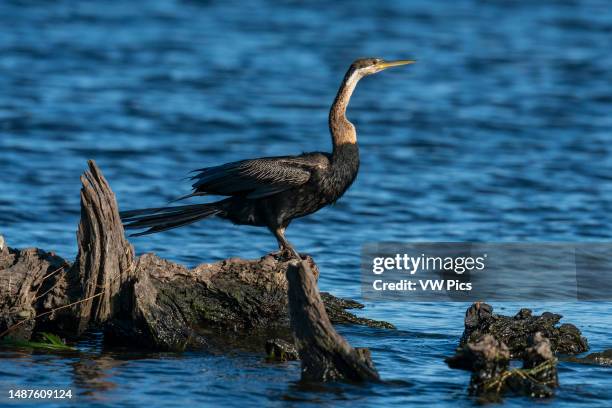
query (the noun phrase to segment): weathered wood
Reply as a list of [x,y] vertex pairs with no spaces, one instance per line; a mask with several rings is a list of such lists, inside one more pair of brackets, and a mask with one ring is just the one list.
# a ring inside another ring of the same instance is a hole
[[336,332],[327,314],[317,286],[315,276],[307,262],[292,261],[287,269],[287,279],[289,283],[289,304],[291,324],[302,365],[302,379],[308,381],[349,380],[355,381],[372,380],[378,380],[379,376],[374,366],[369,353],[368,349],[355,349],[341,336]]
[[54,308],[68,303],[68,297],[65,292],[66,282],[63,273],[70,266],[66,261],[57,255],[34,248],[16,250],[8,247],[6,242],[0,252],[0,333],[19,340],[29,340],[35,329],[36,322],[33,318],[37,315],[47,313]]
[[109,339],[116,343],[136,343],[144,347],[171,350],[203,345],[217,348],[231,341],[237,341],[247,333],[258,336],[260,331],[285,330],[288,339],[287,282],[285,276],[287,262],[269,255],[257,260],[231,259],[211,264],[203,264],[191,270],[183,266],[160,258],[153,254],[145,254],[138,259],[135,267],[137,276],[131,292],[131,309],[117,315],[106,323],[106,331]]
[[[104,329],[107,343],[125,346],[136,346],[162,350],[181,350],[187,347],[212,347],[222,350],[244,345],[259,350],[269,337],[279,337],[292,340],[289,326],[286,273],[289,263],[271,255],[255,260],[231,259],[190,269],[148,253],[136,259],[132,247],[125,238],[113,192],[95,163],[89,161],[89,170],[82,176],[81,205],[81,219],[77,235],[79,251],[74,265],[51,253],[35,249],[18,250],[10,248],[3,242],[0,252],[0,333],[26,340],[38,331],[49,331],[65,337],[78,337],[84,330],[94,327]],[[387,323],[360,318],[344,310],[362,306],[356,302],[337,298],[327,293],[324,298],[326,308],[334,323],[349,323],[380,327],[394,327]],[[309,269],[316,286],[317,267],[309,257]],[[341,348],[349,350],[348,346],[343,340]]]
[[78,333],[84,332],[90,324],[100,324],[105,322],[119,310],[123,285],[134,277],[134,249],[125,238],[124,230],[119,215],[115,197],[107,181],[93,161],[88,161],[89,170],[85,172],[81,178],[82,185],[81,194],[81,217],[77,234],[79,252],[70,274],[78,280],[83,299],[90,299],[77,305]]
[[[105,325],[106,339],[115,344],[131,344],[143,347],[166,350],[180,350],[193,347],[226,348],[231,344],[261,350],[261,343],[273,336],[292,340],[289,324],[286,271],[290,261],[281,260],[270,254],[256,260],[230,259],[211,264],[203,264],[191,269],[163,259],[153,254],[145,254],[136,260],[134,284],[127,287],[123,294],[127,307],[107,321]],[[392,328],[388,323],[361,318],[345,310],[360,304],[325,294],[325,307],[333,323],[352,324]],[[318,277],[318,268],[309,257],[308,262],[314,275]]]

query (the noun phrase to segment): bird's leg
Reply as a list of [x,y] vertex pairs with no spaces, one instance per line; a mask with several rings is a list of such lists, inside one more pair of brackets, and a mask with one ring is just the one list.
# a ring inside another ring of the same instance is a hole
[[281,255],[286,252],[290,254],[298,260],[301,260],[301,256],[287,240],[284,234],[286,228],[280,227],[273,229],[273,232],[278,242],[279,246],[279,251]]

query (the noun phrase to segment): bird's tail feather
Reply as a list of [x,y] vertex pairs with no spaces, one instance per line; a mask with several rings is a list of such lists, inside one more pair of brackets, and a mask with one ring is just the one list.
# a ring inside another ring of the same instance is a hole
[[130,236],[140,236],[150,234],[184,226],[198,221],[207,217],[219,214],[223,212],[222,208],[214,203],[208,204],[201,204],[178,206],[143,209],[121,212],[120,215],[126,229],[135,229],[150,228],[145,231]]

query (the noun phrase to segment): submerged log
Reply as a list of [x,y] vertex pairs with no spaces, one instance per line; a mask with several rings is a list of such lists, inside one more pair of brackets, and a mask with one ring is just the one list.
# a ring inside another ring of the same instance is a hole
[[[237,345],[258,349],[270,335],[291,340],[289,321],[286,273],[289,263],[270,255],[257,260],[231,259],[190,269],[148,253],[135,259],[133,248],[125,238],[113,192],[94,162],[89,162],[89,169],[82,178],[81,203],[81,220],[77,234],[79,251],[74,265],[52,253],[36,249],[19,250],[8,247],[4,240],[0,252],[0,336],[29,340],[36,332],[49,331],[71,339],[77,337],[89,328],[102,328],[108,344],[143,347],[161,350],[182,350],[188,347],[226,349]],[[362,306],[353,301],[339,299],[327,294],[323,299],[332,323],[361,324],[378,327],[394,327],[387,323],[360,318],[344,310]],[[319,270],[309,257],[307,262],[315,280]]]
[[355,381],[372,380],[378,380],[379,376],[374,366],[368,349],[353,349],[347,341],[335,331],[327,314],[316,283],[315,276],[308,262],[304,261],[292,261],[287,270],[287,279],[289,283],[289,303],[291,324],[302,365],[302,379],[308,381],[349,380]]

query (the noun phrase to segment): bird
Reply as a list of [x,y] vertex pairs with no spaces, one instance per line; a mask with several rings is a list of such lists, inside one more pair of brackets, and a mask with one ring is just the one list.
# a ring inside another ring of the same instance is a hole
[[404,60],[386,61],[381,58],[359,58],[351,64],[344,77],[330,109],[328,122],[332,141],[332,152],[312,152],[293,155],[247,159],[194,170],[192,192],[175,200],[208,195],[227,197],[214,202],[197,204],[142,209],[121,212],[120,216],[126,229],[147,229],[131,236],[138,236],[160,232],[188,225],[212,216],[228,220],[235,224],[265,227],[275,236],[279,247],[279,254],[301,260],[300,255],[286,237],[285,232],[292,220],[311,214],[326,206],[333,204],[345,193],[355,180],[359,167],[359,151],[355,126],[346,117],[347,108],[354,90],[360,79],[392,67],[413,64],[415,60]]

